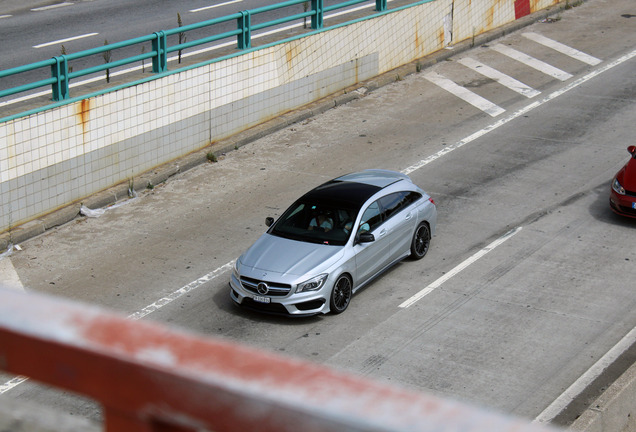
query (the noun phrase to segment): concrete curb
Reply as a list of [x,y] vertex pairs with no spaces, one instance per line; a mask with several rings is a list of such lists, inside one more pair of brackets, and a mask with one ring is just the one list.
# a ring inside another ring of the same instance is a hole
[[616,380],[568,429],[574,431],[597,432],[636,432],[636,409],[634,401],[636,401],[636,364],[633,365]]
[[[10,244],[18,244],[43,233],[52,228],[68,223],[80,215],[80,209],[82,204],[91,209],[103,208],[129,197],[130,186],[137,193],[166,181],[175,174],[186,171],[201,164],[209,162],[208,155],[212,154],[217,157],[279,130],[317,115],[335,107],[363,97],[366,92],[373,91],[399,80],[408,75],[419,72],[453,56],[502,37],[547,17],[561,12],[570,7],[569,0],[566,0],[550,8],[537,12],[469,40],[460,42],[449,49],[444,49],[366,81],[358,83],[344,90],[295,110],[289,112],[223,140],[210,144],[202,149],[150,170],[133,179],[134,185],[129,185],[128,181],[120,183],[105,190],[63,207],[46,215],[23,224],[0,234],[0,250],[6,250]],[[587,0],[574,1],[578,5]]]

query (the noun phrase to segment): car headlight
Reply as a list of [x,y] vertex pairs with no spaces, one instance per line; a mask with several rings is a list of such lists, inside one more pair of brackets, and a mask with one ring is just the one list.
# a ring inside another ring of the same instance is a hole
[[296,293],[319,290],[324,284],[329,274],[322,274],[315,277],[299,284],[298,284],[296,289]]
[[625,195],[625,190],[618,181],[619,180],[615,179],[614,180],[612,184],[612,189],[617,193],[621,195]]
[[240,276],[238,268],[239,264],[239,259],[238,259],[234,262],[233,269],[233,276],[238,280],[240,280]]

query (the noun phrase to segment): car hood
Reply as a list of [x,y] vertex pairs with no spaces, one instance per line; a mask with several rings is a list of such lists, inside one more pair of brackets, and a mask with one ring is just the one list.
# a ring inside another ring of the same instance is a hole
[[617,174],[617,179],[622,186],[627,190],[632,191],[636,191],[636,159],[632,157],[625,165]]
[[313,271],[327,261],[338,258],[342,253],[343,247],[297,241],[275,236],[265,233],[240,257],[240,265],[263,271],[300,276]]

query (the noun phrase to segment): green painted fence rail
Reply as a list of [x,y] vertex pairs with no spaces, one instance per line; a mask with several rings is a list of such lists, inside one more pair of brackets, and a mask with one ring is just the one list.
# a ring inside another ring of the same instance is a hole
[[[52,77],[9,88],[0,91],[0,98],[51,85],[52,101],[64,101],[71,98],[69,88],[71,80],[129,64],[152,59],[152,73],[159,74],[168,71],[168,54],[232,37],[237,37],[236,47],[240,50],[247,50],[251,48],[252,32],[263,29],[275,27],[293,21],[311,19],[311,29],[315,31],[323,28],[324,13],[362,3],[374,3],[368,0],[352,0],[324,7],[324,0],[289,0],[284,2],[243,11],[234,14],[176,28],[154,32],[153,34],[74,53],[57,56],[50,59],[0,71],[0,79],[10,76],[49,67]],[[70,61],[100,54],[104,55],[115,50],[150,42],[153,48],[148,52],[114,61],[108,61],[102,64],[78,70],[69,67]],[[168,36],[178,35],[186,32],[219,25],[229,21],[236,21],[237,29],[182,43],[168,46]],[[252,16],[292,6],[306,4],[303,12],[252,25]],[[377,13],[387,11],[387,0],[374,0]]]

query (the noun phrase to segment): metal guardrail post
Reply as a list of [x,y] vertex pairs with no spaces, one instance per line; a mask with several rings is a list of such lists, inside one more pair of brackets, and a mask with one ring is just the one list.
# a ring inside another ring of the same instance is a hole
[[376,0],[376,11],[381,12],[386,10],[387,8],[387,0]]
[[152,42],[152,49],[156,52],[156,56],[152,57],[153,71],[154,73],[158,73],[163,72],[167,70],[167,45],[166,36],[164,31],[154,32],[154,34],[156,37]]
[[251,48],[251,14],[249,10],[240,11],[240,16],[237,20],[238,30],[241,32],[237,35],[238,43],[238,49],[244,49]]
[[55,102],[69,98],[69,88],[68,65],[68,61],[66,55],[60,55],[62,56],[54,57],[55,63],[51,65],[51,73],[55,81],[52,85],[52,98]]
[[324,25],[324,7],[323,0],[312,0],[312,9],[314,13],[311,20],[311,28],[316,30],[318,29],[322,29]]

